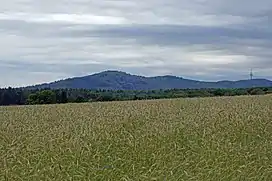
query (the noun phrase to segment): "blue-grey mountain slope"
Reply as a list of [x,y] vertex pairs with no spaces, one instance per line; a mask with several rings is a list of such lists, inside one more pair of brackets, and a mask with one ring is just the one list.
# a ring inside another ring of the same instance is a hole
[[189,89],[212,88],[240,88],[263,87],[272,87],[272,81],[264,79],[243,80],[235,81],[228,81],[208,82],[192,80],[174,76],[164,76],[148,77],[133,75],[124,72],[118,71],[103,71],[105,72],[98,73],[91,75],[80,77],[70,78],[49,83],[32,86],[26,88],[46,88],[57,89],[61,88],[84,89],[95,89],[118,90],[146,90],[169,89]]

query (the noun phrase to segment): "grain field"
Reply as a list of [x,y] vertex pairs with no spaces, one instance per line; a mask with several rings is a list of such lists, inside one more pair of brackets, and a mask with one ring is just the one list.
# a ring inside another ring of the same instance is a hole
[[13,181],[26,180],[57,180],[61,181],[70,180],[83,180],[105,181],[109,180],[138,181],[183,181],[272,181],[272,95],[252,96],[159,100],[99,103],[31,106],[0,107],[0,179]]

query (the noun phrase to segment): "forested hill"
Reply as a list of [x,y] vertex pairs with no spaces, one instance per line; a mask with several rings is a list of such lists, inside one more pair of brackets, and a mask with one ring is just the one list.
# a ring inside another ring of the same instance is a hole
[[30,86],[26,88],[30,89],[39,89],[43,88],[58,89],[67,89],[65,88],[74,89],[93,89],[100,90],[98,89],[111,90],[141,90],[180,89],[190,89],[213,88],[240,88],[263,87],[272,87],[272,81],[264,79],[243,80],[235,81],[228,81],[208,82],[192,80],[174,76],[164,76],[148,77],[133,75],[124,72],[118,71],[103,71],[105,72],[98,73],[91,75],[80,77],[70,78],[49,83],[38,85]]
[[14,88],[0,89],[0,105],[14,105],[37,104],[49,104],[75,102],[113,101],[132,100],[155,99],[165,98],[196,97],[226,96],[268,94],[272,92],[272,81],[264,79],[245,80],[235,81],[204,82],[200,81],[185,79],[173,76],[168,76],[146,77],[128,74],[124,72],[116,71],[107,71],[83,77],[76,77],[45,84],[32,86],[21,88]]

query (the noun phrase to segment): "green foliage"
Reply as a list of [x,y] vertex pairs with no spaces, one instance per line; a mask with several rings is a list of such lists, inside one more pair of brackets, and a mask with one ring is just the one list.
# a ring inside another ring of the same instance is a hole
[[98,90],[76,89],[36,89],[32,90],[22,89],[14,89],[10,88],[6,89],[0,89],[0,105],[15,105],[32,104],[36,104],[75,103],[105,101],[115,101],[138,100],[156,99],[171,98],[202,97],[225,96],[255,95],[260,95],[272,93],[272,87],[264,87],[266,88],[256,87],[258,88],[238,89],[179,89],[159,90],[139,91],[109,90]]
[[249,94],[252,95],[264,95],[265,93],[264,89],[265,90],[266,89],[257,88],[253,88],[249,90]]
[[29,95],[27,101],[28,104],[53,104],[57,103],[56,98],[56,93],[50,90],[44,90],[37,92]]

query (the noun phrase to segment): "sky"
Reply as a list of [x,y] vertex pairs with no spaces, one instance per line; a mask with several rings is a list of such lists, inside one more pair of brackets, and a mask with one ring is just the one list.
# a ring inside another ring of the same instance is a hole
[[272,0],[266,0],[146,0],[142,1],[130,0],[10,0],[0,5],[0,87],[15,86],[24,86],[53,81],[71,77],[88,75],[107,70],[117,70],[145,76],[172,75],[193,79],[210,81],[248,79],[250,68],[254,71],[255,78],[265,78],[272,80]]

